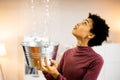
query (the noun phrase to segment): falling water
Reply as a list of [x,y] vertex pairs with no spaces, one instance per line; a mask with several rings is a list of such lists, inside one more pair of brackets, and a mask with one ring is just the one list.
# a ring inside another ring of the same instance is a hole
[[55,0],[27,0],[30,12],[29,10],[29,12],[31,19],[30,17],[31,21],[30,25],[31,24],[30,26],[32,31],[29,32],[31,33],[29,33],[24,37],[48,37],[48,28],[51,21],[50,18],[51,20],[51,14],[52,10],[51,12],[52,9],[49,9],[53,7],[53,5],[51,3]]

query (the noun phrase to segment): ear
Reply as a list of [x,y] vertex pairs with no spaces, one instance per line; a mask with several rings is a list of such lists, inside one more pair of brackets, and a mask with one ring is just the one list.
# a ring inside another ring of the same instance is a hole
[[91,33],[89,33],[88,38],[91,39],[95,37],[95,34]]

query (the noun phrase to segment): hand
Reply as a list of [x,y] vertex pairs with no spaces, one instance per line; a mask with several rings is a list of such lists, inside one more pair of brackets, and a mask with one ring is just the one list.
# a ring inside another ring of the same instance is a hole
[[50,59],[51,65],[48,64],[48,60],[45,56],[44,61],[46,66],[43,66],[42,60],[41,58],[39,62],[38,60],[39,67],[37,68],[42,71],[49,72],[47,73],[51,74],[56,80],[59,74],[58,70],[57,69],[57,65],[55,61],[55,60]]

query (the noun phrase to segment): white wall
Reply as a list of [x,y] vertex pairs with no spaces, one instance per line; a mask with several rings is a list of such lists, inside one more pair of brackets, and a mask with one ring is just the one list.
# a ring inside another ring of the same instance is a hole
[[[72,36],[71,31],[73,27],[76,23],[81,21],[85,18],[87,17],[89,12],[96,13],[98,14],[106,20],[111,29],[110,34],[110,40],[114,43],[119,43],[120,41],[119,35],[120,33],[120,23],[119,25],[120,17],[120,7],[119,3],[120,3],[118,0],[50,0],[49,5],[50,16],[48,19],[45,15],[45,8],[43,0],[33,0],[36,2],[32,5],[35,7],[33,13],[31,10],[31,5],[30,0],[0,0],[0,42],[3,42],[6,46],[7,52],[7,56],[2,58],[0,58],[0,63],[2,64],[6,80],[23,80],[23,75],[24,71],[23,70],[24,62],[24,58],[22,49],[20,44],[23,39],[24,35],[25,36],[31,35],[36,32],[38,36],[40,36],[44,34],[50,37],[51,41],[52,40],[58,41],[61,45],[66,46],[74,45],[75,43],[75,38]],[[114,72],[113,70],[109,70],[112,72],[111,73],[106,75],[106,79],[104,80],[116,80],[120,78],[116,76],[120,75],[118,74],[114,75],[113,77],[111,76],[115,71],[119,72],[120,71],[115,70]],[[106,65],[111,66],[110,69],[114,68],[118,69],[118,63],[113,61],[115,59],[112,59],[109,61],[114,63],[112,64],[108,62],[107,63]],[[47,24],[44,23],[45,20],[47,20]],[[109,71],[108,69],[104,69],[108,72]],[[15,72],[13,76],[13,73],[10,72]],[[116,65],[115,67],[112,65]],[[62,48],[61,51],[59,52],[62,52]],[[116,55],[120,56],[119,54]],[[112,55],[112,54],[113,53],[109,54]],[[109,79],[107,78],[110,77]]]
[[120,44],[116,44],[110,43],[112,44],[105,44],[101,46],[95,47],[92,48],[98,53],[103,56],[104,62],[104,64],[101,72],[99,76],[98,80],[119,80],[120,78],[120,69],[119,71],[120,63],[120,53],[119,55],[120,51]]

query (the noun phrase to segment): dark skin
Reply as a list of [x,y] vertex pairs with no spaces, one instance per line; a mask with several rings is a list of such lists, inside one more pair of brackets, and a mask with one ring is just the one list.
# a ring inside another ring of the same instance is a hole
[[[89,40],[93,38],[95,35],[89,31],[91,30],[93,26],[93,22],[92,19],[88,18],[79,23],[75,25],[75,26],[72,31],[72,33],[75,37],[77,40],[77,45],[80,46],[88,46],[88,44]],[[43,66],[42,61],[43,60],[38,61],[38,65],[39,63],[38,68],[40,70],[46,72],[50,74],[56,79],[57,79],[59,74],[60,74],[57,69],[57,64],[54,59],[53,61],[52,59],[50,60],[51,64],[51,65],[48,64],[48,60],[45,56],[44,61],[46,66]]]
[[39,62],[38,60],[39,67],[38,65],[38,69],[42,71],[47,72],[52,75],[56,80],[59,74],[58,70],[57,69],[57,62],[56,64],[55,60],[49,59],[51,63],[51,65],[49,65],[47,57],[45,57],[44,60],[46,66],[43,66],[42,61],[42,60],[41,58]]

